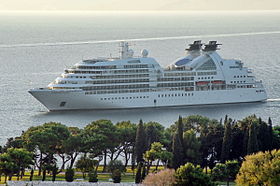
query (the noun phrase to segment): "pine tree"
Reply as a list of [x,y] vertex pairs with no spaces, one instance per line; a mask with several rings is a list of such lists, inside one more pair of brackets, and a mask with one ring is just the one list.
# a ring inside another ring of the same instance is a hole
[[176,169],[182,165],[183,165],[184,161],[184,150],[182,144],[180,140],[180,138],[179,134],[178,129],[177,130],[173,137],[172,148],[173,157],[172,162],[172,166],[175,170]]
[[259,124],[257,137],[259,146],[259,150],[265,152],[263,151],[270,150],[269,145],[270,141],[269,143],[269,129],[268,125],[264,122],[263,122],[261,118],[259,118]]
[[249,136],[248,140],[247,153],[250,154],[257,152],[258,152],[259,148],[258,147],[258,143],[256,131],[256,127],[254,123],[252,123],[249,128]]
[[137,164],[138,164],[138,163],[143,161],[143,155],[146,150],[146,136],[143,124],[143,122],[141,119],[137,128],[136,138],[135,147],[135,152]]
[[137,170],[135,178],[135,183],[137,184],[141,183],[142,179],[142,173],[141,175],[142,169],[142,162],[140,162],[137,167]]
[[242,147],[243,151],[242,155],[243,153],[243,156],[245,156],[249,153],[247,151],[248,149],[248,145],[249,131],[248,127],[244,129],[243,136],[243,149]]
[[179,116],[177,128],[178,130],[179,139],[181,144],[183,145],[183,138],[184,128],[182,118],[183,117]]
[[222,147],[221,157],[221,161],[224,163],[227,160],[229,160],[230,154],[231,145],[232,131],[231,121],[227,121],[229,122],[225,123],[225,128],[223,140]]
[[145,165],[144,163],[141,176],[141,180],[144,180],[146,176],[147,172],[147,170]]
[[269,116],[268,123],[268,150],[272,150],[273,148],[273,144],[272,146],[273,142],[273,132],[272,121],[270,117]]

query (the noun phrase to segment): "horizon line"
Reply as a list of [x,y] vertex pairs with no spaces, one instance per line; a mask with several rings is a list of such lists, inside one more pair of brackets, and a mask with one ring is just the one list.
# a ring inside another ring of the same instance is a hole
[[107,12],[125,12],[129,13],[146,12],[155,12],[153,13],[160,12],[181,13],[194,12],[192,13],[199,12],[210,12],[208,13],[217,12],[279,12],[280,10],[280,9],[249,9],[247,10],[0,10],[0,13],[11,12],[11,13],[16,12],[29,13],[27,12],[34,13],[55,12],[72,12],[83,13],[98,12],[102,13],[102,12],[106,13]]

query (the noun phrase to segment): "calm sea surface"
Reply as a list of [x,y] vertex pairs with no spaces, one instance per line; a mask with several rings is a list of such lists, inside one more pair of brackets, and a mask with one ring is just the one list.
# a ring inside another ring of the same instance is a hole
[[[193,114],[199,114],[218,119],[227,114],[234,119],[240,119],[248,115],[255,114],[266,119],[270,116],[276,124],[280,124],[280,12],[249,12],[227,13],[204,13],[200,12],[186,13],[153,13],[149,12],[135,13],[35,13],[6,13],[0,13],[0,144],[4,144],[7,138],[19,135],[29,127],[38,125],[51,121],[60,122],[69,126],[83,127],[91,121],[99,119],[109,119],[115,122],[123,120],[129,120],[136,122],[141,118],[145,121],[158,121],[167,127],[177,119],[178,115],[187,116]],[[230,105],[145,109],[95,111],[83,111],[49,112],[26,91],[35,87],[44,87],[62,73],[65,67],[70,66],[83,59],[99,56],[118,56],[118,40],[129,40],[136,55],[140,55],[140,50],[144,48],[148,49],[150,53],[164,67],[177,58],[184,55],[184,50],[194,39],[202,39],[205,43],[209,40],[217,40],[222,44],[220,54],[226,58],[237,58],[242,60],[246,66],[252,68],[257,79],[262,79],[268,93],[269,99],[266,103],[236,104]]]

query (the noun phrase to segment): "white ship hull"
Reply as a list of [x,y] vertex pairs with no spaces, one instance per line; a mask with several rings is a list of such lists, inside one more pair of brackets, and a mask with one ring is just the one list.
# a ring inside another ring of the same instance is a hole
[[248,89],[219,90],[203,91],[193,91],[189,92],[183,91],[154,92],[140,93],[114,94],[102,94],[100,95],[96,94],[86,95],[85,91],[79,90],[57,90],[39,89],[35,89],[28,91],[50,111],[67,110],[88,109],[113,109],[138,108],[157,107],[180,106],[197,105],[220,104],[254,102],[258,102],[265,101],[267,98],[266,92],[259,92],[257,88],[252,88]]

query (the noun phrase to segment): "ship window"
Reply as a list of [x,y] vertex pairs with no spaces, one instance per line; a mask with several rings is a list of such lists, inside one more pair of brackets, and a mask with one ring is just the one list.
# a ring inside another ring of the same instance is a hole
[[100,99],[103,100],[103,98]]
[[201,66],[196,69],[198,70],[216,70],[216,66],[215,63],[212,58],[209,57],[206,62],[204,62]]
[[64,107],[66,103],[67,102],[61,102],[60,105],[60,107]]
[[236,76],[233,77],[236,78]]

